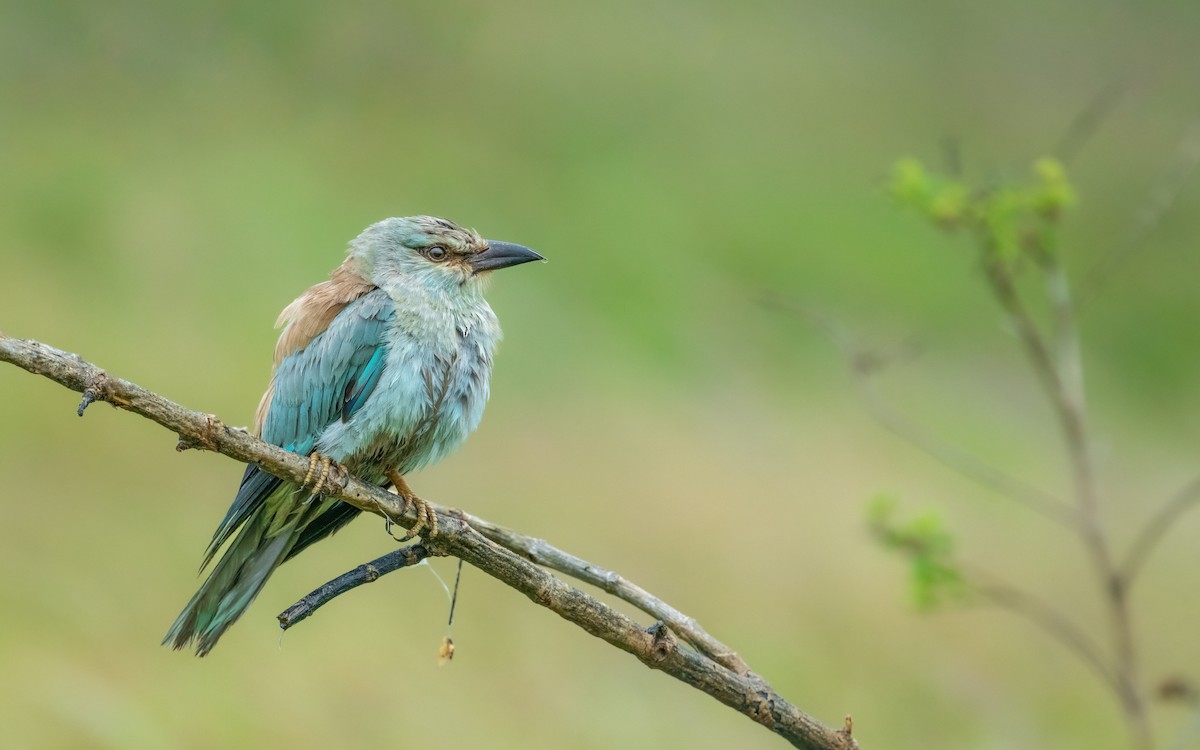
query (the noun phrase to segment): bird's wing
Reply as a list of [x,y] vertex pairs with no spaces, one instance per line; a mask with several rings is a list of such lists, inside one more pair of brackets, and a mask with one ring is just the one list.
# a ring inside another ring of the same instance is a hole
[[[283,356],[277,365],[266,398],[266,410],[261,410],[261,436],[266,441],[302,455],[310,453],[324,430],[336,420],[348,421],[367,400],[379,380],[386,358],[385,332],[395,313],[395,304],[384,290],[374,289],[349,302],[330,320],[326,329],[312,337],[307,344]],[[206,553],[204,565],[243,522],[253,514],[282,481],[252,464],[247,469],[232,505],[217,529]],[[340,514],[319,525],[324,537],[349,520],[352,514]],[[281,336],[281,342],[297,322],[294,318]]]
[[383,371],[386,350],[385,333],[394,316],[395,304],[385,291],[377,289],[347,305],[330,323],[328,328],[304,348],[285,356],[276,368],[273,380],[273,395],[262,426],[262,439],[300,454],[309,454],[322,432],[335,420],[348,421],[367,399]]

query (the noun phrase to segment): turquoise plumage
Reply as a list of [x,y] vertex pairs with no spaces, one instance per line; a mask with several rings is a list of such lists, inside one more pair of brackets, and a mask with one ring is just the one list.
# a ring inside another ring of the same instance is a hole
[[[501,336],[497,319],[482,295],[490,271],[542,258],[521,245],[486,240],[441,218],[390,218],[368,227],[351,244],[346,261],[326,281],[309,289],[280,314],[284,328],[277,345],[272,381],[260,405],[255,428],[264,440],[302,455],[317,454],[337,462],[362,480],[385,486],[390,484],[415,501],[402,476],[449,454],[478,426],[486,401],[493,354]],[[276,566],[350,522],[357,509],[281,480],[253,465],[247,467],[235,499],[210,541],[202,567],[206,567],[228,541],[226,550],[163,639],[178,650],[194,642],[198,655],[205,655],[252,601]]]

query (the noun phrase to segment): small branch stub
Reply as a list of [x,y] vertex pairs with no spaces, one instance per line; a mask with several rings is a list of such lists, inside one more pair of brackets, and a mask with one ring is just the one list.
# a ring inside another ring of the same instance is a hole
[[77,416],[82,417],[87,408],[97,399],[94,391],[90,389],[83,392],[82,400],[77,410]]
[[650,658],[657,662],[663,661],[676,650],[677,644],[667,625],[660,620],[646,630],[651,637],[649,652]]
[[107,402],[116,407],[122,407],[129,406],[131,402],[113,392],[108,374],[102,370],[97,369],[87,379],[87,385],[83,390],[81,402],[77,410],[77,415],[82,417],[87,408],[93,403],[99,401]]
[[195,437],[181,434],[175,448],[177,452],[181,452],[192,449],[202,449],[214,452],[219,452],[217,445],[217,434],[226,427],[215,415],[205,414],[205,427]]

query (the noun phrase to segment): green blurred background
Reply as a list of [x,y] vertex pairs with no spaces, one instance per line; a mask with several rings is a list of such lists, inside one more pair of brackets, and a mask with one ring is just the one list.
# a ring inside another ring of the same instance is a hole
[[[977,280],[971,252],[891,205],[883,189],[889,164],[908,153],[937,164],[942,142],[958,142],[968,172],[984,179],[1023,174],[1101,89],[1119,83],[1124,93],[1070,168],[1083,200],[1064,228],[1071,269],[1081,273],[1117,244],[1200,110],[1200,5],[1184,2],[651,2],[14,3],[0,5],[0,330],[65,348],[189,406],[247,424],[267,379],[277,311],[339,262],[346,242],[368,223],[389,215],[439,214],[542,251],[551,262],[501,273],[490,296],[506,330],[486,420],[460,453],[412,480],[421,494],[539,536],[626,575],[698,618],[796,703],[832,725],[851,712],[866,748],[1125,747],[1114,703],[1080,663],[1023,622],[985,609],[921,616],[909,606],[902,565],[875,547],[863,528],[867,497],[886,490],[913,507],[942,507],[967,557],[1062,604],[1087,628],[1104,625],[1084,558],[1067,536],[967,483],[871,423],[855,400],[835,350],[806,321],[761,304],[776,294],[822,311],[872,342],[917,336],[924,355],[886,378],[890,396],[962,446],[1057,490],[1065,483],[1047,409]],[[745,718],[594,640],[475,570],[464,573],[451,667],[435,666],[447,599],[426,571],[399,573],[338,601],[281,639],[273,616],[318,583],[391,548],[380,523],[365,519],[281,569],[240,623],[203,662],[157,643],[198,582],[194,570],[242,470],[214,454],[176,454],[172,437],[148,422],[99,406],[77,419],[76,397],[51,382],[0,366],[0,562],[0,744],[6,747],[378,747],[414,743],[453,747],[780,747],[782,742]],[[1133,260],[1111,278],[1082,320],[1110,525],[1119,544],[1196,467],[1199,192],[1189,187]],[[1169,536],[1134,598],[1148,675],[1196,671],[1195,516]],[[1183,716],[1155,708],[1164,738]]]

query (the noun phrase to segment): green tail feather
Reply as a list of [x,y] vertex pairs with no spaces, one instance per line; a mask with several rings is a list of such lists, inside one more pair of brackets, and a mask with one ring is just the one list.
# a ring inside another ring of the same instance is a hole
[[258,594],[272,572],[286,559],[307,525],[333,501],[315,500],[305,503],[307,496],[297,492],[295,486],[285,484],[276,490],[245,524],[201,586],[174,622],[162,642],[178,650],[194,643],[198,656],[204,656],[210,651],[224,632],[237,620]]

